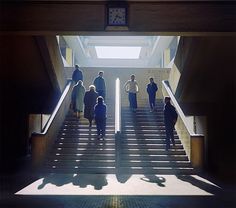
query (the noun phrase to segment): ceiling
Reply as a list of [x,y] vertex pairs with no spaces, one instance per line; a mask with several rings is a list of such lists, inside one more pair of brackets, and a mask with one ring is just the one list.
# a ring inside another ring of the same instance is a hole
[[[74,62],[82,67],[129,67],[144,68],[142,67],[151,68],[160,66],[160,61],[162,57],[163,52],[170,44],[174,37],[175,36],[63,36],[64,39],[69,47],[73,49],[74,57]],[[142,47],[138,59],[112,59],[98,58],[97,53],[95,49],[96,46],[114,46],[137,47]]]

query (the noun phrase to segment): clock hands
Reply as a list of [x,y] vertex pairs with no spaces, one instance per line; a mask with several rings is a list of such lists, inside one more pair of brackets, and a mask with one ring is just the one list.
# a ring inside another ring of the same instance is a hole
[[117,15],[119,14],[117,14],[114,19],[114,23],[115,22],[118,20],[124,19],[122,18],[124,17]]

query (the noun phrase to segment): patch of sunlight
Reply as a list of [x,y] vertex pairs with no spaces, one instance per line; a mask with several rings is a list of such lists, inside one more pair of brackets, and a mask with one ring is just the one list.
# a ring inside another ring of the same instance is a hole
[[[15,193],[17,195],[88,195],[137,195],[154,195],[158,196],[162,195],[171,196],[169,195],[188,196],[210,196],[215,194],[222,189],[205,178],[195,175],[174,175],[136,174],[132,175],[118,174],[76,174],[73,173],[69,174],[49,174],[45,177],[37,180]],[[161,186],[158,184],[160,177],[162,182]],[[141,179],[145,177],[146,181]],[[77,168],[78,166],[73,167]]]

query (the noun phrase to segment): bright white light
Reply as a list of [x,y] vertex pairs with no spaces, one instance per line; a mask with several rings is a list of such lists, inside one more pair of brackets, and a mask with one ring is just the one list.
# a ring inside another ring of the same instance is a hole
[[95,46],[96,54],[97,52],[97,57],[101,59],[138,59],[140,54],[141,48],[142,47],[133,47],[115,46]]

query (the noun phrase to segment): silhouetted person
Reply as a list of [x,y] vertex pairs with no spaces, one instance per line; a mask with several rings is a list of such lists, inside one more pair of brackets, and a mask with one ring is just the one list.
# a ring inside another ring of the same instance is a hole
[[150,80],[150,82],[147,86],[147,92],[149,96],[150,112],[151,110],[151,112],[155,110],[155,103],[156,97],[156,93],[158,89],[157,84],[155,83],[153,78],[152,77],[148,80]]
[[80,118],[80,113],[83,112],[84,104],[85,86],[84,88],[83,83],[80,79],[73,87],[71,99],[72,103],[72,107],[75,114],[76,113],[77,118]]
[[98,75],[95,79],[93,83],[95,85],[97,93],[98,93],[98,95],[103,97],[105,101],[106,91],[106,86],[105,81],[103,77],[104,72],[103,71],[99,71]]
[[75,82],[73,83],[77,83],[79,80],[83,81],[83,74],[81,70],[80,70],[78,65],[76,63],[75,68],[75,69],[72,75],[72,80]]
[[98,139],[102,138],[103,140],[105,136],[106,126],[106,117],[107,119],[106,111],[106,107],[107,109],[105,102],[104,104],[104,100],[102,96],[99,96],[97,99],[97,104],[95,106],[95,119],[97,130]]
[[166,134],[166,150],[169,150],[170,146],[170,139],[172,142],[173,146],[175,146],[174,135],[173,130],[174,132],[174,127],[177,120],[178,115],[176,111],[174,106],[170,103],[171,98],[169,97],[165,97],[164,100],[165,104],[164,109],[164,119]]
[[94,118],[94,107],[96,103],[96,100],[98,96],[98,94],[95,90],[95,86],[94,85],[90,85],[89,87],[89,91],[87,91],[85,92],[84,101],[85,108],[84,109],[84,118],[87,118],[89,121],[89,127],[93,126],[92,125],[92,121]]
[[133,112],[136,112],[137,106],[137,95],[136,95],[138,92],[138,85],[135,79],[135,75],[131,75],[131,79],[126,82],[124,86],[125,90],[128,94],[129,99],[130,107]]

